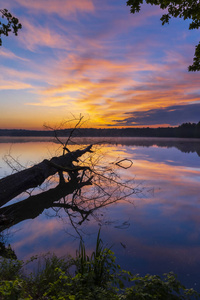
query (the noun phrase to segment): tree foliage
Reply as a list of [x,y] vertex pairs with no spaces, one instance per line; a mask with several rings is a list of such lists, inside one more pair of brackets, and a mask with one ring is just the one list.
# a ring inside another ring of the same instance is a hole
[[18,18],[14,17],[7,9],[0,9],[0,13],[3,20],[1,21],[0,22],[0,46],[2,46],[2,42],[1,35],[3,35],[8,36],[10,32],[13,32],[17,37],[18,33],[18,30],[22,28],[22,26],[19,22]]
[[[189,30],[196,29],[200,28],[200,2],[196,0],[190,0],[186,1],[180,0],[172,1],[164,0],[146,0],[147,5],[148,4],[160,6],[161,10],[167,10],[168,12],[163,14],[161,18],[160,19],[163,25],[167,23],[169,23],[169,21],[172,17],[177,18],[177,17],[182,18],[185,20],[188,19],[192,21],[189,25]],[[200,71],[200,41],[199,43],[196,47],[192,65],[188,67],[189,72],[190,71]],[[128,0],[127,2],[127,6],[130,6],[130,12],[134,14],[134,13],[139,12],[144,1],[142,0]]]

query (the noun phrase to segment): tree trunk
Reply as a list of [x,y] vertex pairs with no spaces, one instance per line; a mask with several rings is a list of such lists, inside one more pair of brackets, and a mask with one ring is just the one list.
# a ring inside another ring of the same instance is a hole
[[34,188],[41,185],[48,177],[53,175],[59,171],[64,171],[68,172],[71,178],[74,176],[78,176],[78,170],[84,169],[84,167],[78,167],[73,164],[74,161],[78,162],[78,158],[87,152],[92,152],[91,149],[92,145],[91,145],[82,150],[77,150],[66,154],[59,157],[54,157],[50,160],[44,160],[40,163],[32,167],[8,176],[0,180],[0,206],[2,206],[18,195],[27,190],[31,188]]
[[76,190],[88,185],[92,185],[90,179],[86,181],[81,182],[77,179],[73,179],[66,183],[60,184],[56,187],[47,191],[41,193],[37,195],[31,196],[24,200],[2,208],[0,208],[0,232],[1,232],[25,220],[29,219],[33,219],[40,215],[45,209],[52,207],[63,207],[67,209],[70,209],[79,213],[80,214],[88,214],[87,210],[83,210],[72,203],[59,203],[58,201],[68,195],[73,194]]

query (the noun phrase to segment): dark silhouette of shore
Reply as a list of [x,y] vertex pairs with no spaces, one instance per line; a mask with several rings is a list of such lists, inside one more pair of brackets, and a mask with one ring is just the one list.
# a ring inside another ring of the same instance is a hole
[[[74,132],[73,136],[78,137],[166,137],[189,138],[200,138],[200,122],[196,123],[184,123],[177,127],[167,127],[151,128],[147,127],[139,128],[108,128],[104,129],[90,128],[79,128]],[[48,137],[52,137],[56,134],[54,131],[46,130],[36,130],[14,129],[0,129],[0,136],[23,137],[41,137],[43,136]],[[58,136],[64,137],[70,135],[71,129],[56,130]]]

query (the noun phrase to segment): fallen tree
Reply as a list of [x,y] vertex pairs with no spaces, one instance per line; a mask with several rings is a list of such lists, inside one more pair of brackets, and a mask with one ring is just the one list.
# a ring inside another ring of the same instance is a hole
[[[133,194],[137,194],[141,195],[142,190],[141,186],[136,186],[133,180],[123,180],[118,172],[118,168],[127,169],[132,166],[132,161],[128,159],[123,158],[114,162],[107,162],[104,155],[98,153],[98,150],[102,151],[101,146],[97,148],[93,145],[84,146],[82,149],[74,150],[74,140],[72,140],[72,135],[74,131],[81,124],[82,118],[81,115],[77,122],[65,142],[59,136],[56,130],[51,128],[54,132],[55,138],[55,142],[59,144],[58,149],[62,151],[62,155],[55,156],[49,160],[46,159],[28,168],[21,169],[23,166],[10,153],[4,157],[4,161],[11,167],[13,174],[1,179],[0,182],[0,232],[1,232],[27,219],[33,219],[42,214],[44,210],[51,209],[47,212],[63,219],[64,223],[69,222],[79,236],[80,226],[91,216],[102,225],[102,221],[97,210],[104,207],[125,199],[132,202],[129,197]],[[15,203],[9,205],[9,201],[15,199]],[[42,183],[47,182],[47,186]]]
[[33,195],[22,201],[0,208],[0,232],[1,232],[25,220],[29,219],[33,219],[40,215],[45,209],[54,208],[64,208],[65,210],[69,210],[78,213],[81,217],[80,225],[97,207],[90,209],[84,208],[86,209],[79,208],[76,203],[70,202],[66,202],[60,200],[63,199],[67,196],[73,194],[76,190],[80,190],[83,186],[91,185],[91,178],[87,180],[80,182],[76,177],[74,179],[64,183],[60,183],[59,185],[54,188],[48,190],[37,195]]
[[50,160],[45,159],[40,163],[32,167],[13,174],[6,177],[0,180],[0,206],[2,206],[18,195],[27,190],[31,188],[34,188],[41,185],[48,177],[53,175],[58,172],[60,176],[60,182],[65,181],[62,175],[64,171],[67,172],[72,179],[78,176],[78,171],[83,170],[89,169],[89,167],[81,166],[75,166],[73,162],[78,162],[78,158],[87,152],[91,152],[92,145],[91,145],[82,150],[77,150],[72,152],[68,152],[68,153],[58,157],[54,157]]
[[[92,160],[90,156],[86,158],[83,163],[81,157],[87,153],[92,153],[93,157],[96,153],[92,151],[92,144],[83,149],[70,152],[67,148],[68,152],[58,157],[54,157],[50,160],[44,160],[40,163],[29,168],[15,173],[0,180],[1,196],[1,206],[2,206],[18,195],[28,190],[28,189],[37,187],[43,183],[50,176],[59,173],[59,183],[54,187],[35,195],[31,195],[26,199],[17,202],[0,208],[0,232],[28,219],[33,219],[40,215],[46,209],[53,208],[56,214],[60,209],[64,209],[69,219],[71,224],[78,233],[77,229],[91,214],[97,221],[98,217],[94,213],[100,208],[107,206],[120,200],[128,198],[131,195],[141,193],[141,189],[134,187],[132,182],[122,181],[112,167],[102,167],[102,170],[91,162]],[[123,159],[114,163],[114,167],[128,169],[133,163],[127,159]],[[90,186],[89,191],[82,191],[82,187]],[[123,166],[123,162],[128,162],[128,166]],[[67,177],[63,174],[67,173]]]

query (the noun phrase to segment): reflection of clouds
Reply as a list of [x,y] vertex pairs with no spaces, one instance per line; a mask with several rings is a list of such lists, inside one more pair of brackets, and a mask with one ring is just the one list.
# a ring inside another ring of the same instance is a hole
[[[182,153],[176,149],[160,148],[156,146],[147,148],[134,146],[120,145],[116,146],[112,144],[99,148],[99,154],[106,165],[120,158],[133,159],[132,169],[120,170],[121,177],[129,179],[133,177],[136,184],[142,182],[144,186],[154,189],[154,194],[148,193],[140,198],[133,196],[133,206],[123,202],[117,205],[113,205],[97,212],[102,220],[102,239],[109,246],[114,244],[112,249],[115,253],[119,262],[123,268],[131,269],[135,272],[144,273],[161,273],[173,270],[187,282],[187,274],[191,274],[193,284],[200,267],[200,259],[199,255],[200,247],[200,233],[199,182],[200,170],[195,163],[198,157],[193,153]],[[71,233],[71,229],[67,218],[65,224],[54,218],[47,218],[43,215],[35,220],[25,222],[14,227],[14,231],[21,228],[12,238],[11,244],[16,251],[16,254],[23,258],[28,257],[39,252],[41,253],[52,251],[59,255],[70,253],[74,255],[78,245],[78,240],[74,241],[66,232]],[[45,151],[49,148],[47,144],[41,143],[29,143],[13,145],[14,154],[21,155],[25,150],[23,158],[34,157],[38,160],[40,155],[45,155]],[[93,233],[92,237],[84,235],[90,253],[94,247],[98,226],[92,218],[82,228],[85,233]],[[125,230],[116,228],[123,228],[123,224],[128,225]],[[178,154],[180,160],[176,163],[175,158]],[[52,145],[51,151],[53,152],[57,145]],[[126,246],[124,249],[120,243]]]
[[47,219],[44,217],[40,217],[35,220],[29,221],[25,221],[23,227],[23,223],[15,227],[13,231],[17,230],[14,235],[12,244],[19,259],[25,259],[29,258],[33,255],[46,253],[48,252],[55,253],[59,256],[70,254],[75,254],[75,250],[77,249],[77,245],[73,247],[73,239],[70,240],[69,236],[67,236],[63,229],[63,223],[56,218]]
[[[142,138],[140,138],[139,144],[136,139],[137,148],[129,147],[127,149],[128,152],[134,154],[134,156],[137,160],[144,159],[151,162],[161,163],[167,165],[176,166],[180,166],[178,167],[184,166],[185,169],[189,169],[193,172],[198,171],[200,166],[200,160],[198,156],[199,144],[196,140],[196,143],[192,143],[190,140],[186,142],[183,140],[176,139],[168,144],[167,141],[163,143],[159,141],[150,142],[151,138],[146,140],[146,142],[144,137],[144,144],[142,147]],[[187,154],[190,153],[190,155]]]
[[[134,223],[138,224],[138,226],[148,231],[148,227],[152,227],[156,230],[155,224],[159,224],[171,222],[176,226],[192,227],[195,233],[200,223],[199,216],[199,196],[198,198],[199,190],[199,181],[200,171],[198,168],[188,167],[188,162],[186,167],[169,165],[161,162],[157,163],[154,155],[152,162],[148,156],[148,161],[139,159],[135,155],[132,171],[132,175],[135,176],[135,181],[144,181],[144,185],[146,184],[154,189],[154,195],[149,194],[147,198],[141,198],[140,200],[134,199],[135,206],[135,210],[132,211],[133,214],[132,219]],[[186,234],[185,239],[190,240],[191,231],[189,230]],[[130,215],[128,206],[125,210],[124,215]],[[159,154],[159,151],[155,152]],[[173,229],[171,233],[173,234]],[[193,165],[192,160],[191,163]]]
[[[117,238],[114,238],[114,241],[117,245],[121,239],[125,243],[127,251],[126,250],[126,254],[130,259],[134,252],[135,259],[143,259],[144,261],[148,260],[152,265],[155,264],[156,268],[158,267],[160,262],[163,262],[163,260],[167,260],[166,264],[171,262],[171,267],[175,261],[180,268],[183,264],[194,265],[194,267],[196,263],[200,263],[199,253],[200,245],[194,246],[187,246],[187,247],[175,244],[168,244],[162,245],[162,239],[159,245],[159,239],[155,240],[152,236],[151,244],[150,242],[144,238],[137,238],[130,236],[126,236],[126,233],[124,231],[121,235],[119,230],[117,233]],[[133,234],[134,236],[134,231]]]
[[163,163],[159,163],[147,161],[137,160],[134,164],[134,169],[133,171],[137,178],[141,180],[145,180],[150,185],[159,191],[157,197],[155,193],[155,198],[152,198],[153,201],[158,201],[158,197],[167,205],[172,204],[174,206],[179,205],[183,205],[189,201],[190,201],[190,197],[194,197],[194,201],[198,201],[198,187],[197,182],[199,179],[199,171],[198,171],[180,166],[175,166],[167,165]]
[[[104,231],[105,239],[109,240],[109,235],[112,236],[112,241],[114,245],[113,249],[120,264],[126,269],[128,269],[135,273],[146,274],[147,272],[151,274],[162,274],[166,272],[173,271],[178,274],[178,278],[189,287],[193,285],[197,278],[199,273],[200,260],[199,255],[200,246],[199,243],[199,229],[192,227],[189,219],[186,223],[175,219],[173,222],[169,216],[163,218],[155,208],[151,209],[151,204],[146,204],[146,207],[139,208],[136,203],[135,210],[134,208],[131,212],[129,207],[125,209],[130,216],[132,216],[131,223],[131,227],[127,230],[118,230],[108,229]],[[126,244],[126,249],[122,249],[120,243]],[[121,215],[124,213],[122,206],[121,208]],[[188,282],[188,274],[190,274],[191,278]],[[144,213],[144,209],[146,209],[146,213]]]

